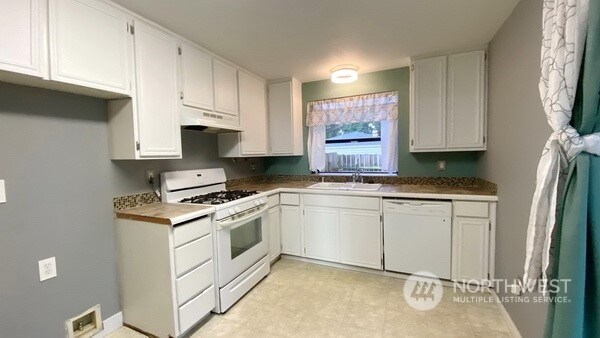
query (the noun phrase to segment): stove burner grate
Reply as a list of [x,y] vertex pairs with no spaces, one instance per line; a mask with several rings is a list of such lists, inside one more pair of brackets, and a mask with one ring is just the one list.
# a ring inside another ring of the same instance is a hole
[[212,205],[217,205],[233,201],[242,198],[254,195],[258,193],[257,191],[237,190],[231,190],[229,191],[223,191],[215,192],[203,195],[200,195],[182,199],[179,203],[209,204]]

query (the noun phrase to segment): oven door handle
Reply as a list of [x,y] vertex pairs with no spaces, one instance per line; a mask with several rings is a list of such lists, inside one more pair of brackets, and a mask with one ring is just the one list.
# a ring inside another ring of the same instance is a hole
[[[260,214],[267,209],[267,205],[266,204],[264,205],[259,207],[256,212],[254,212],[251,214],[244,216],[244,217],[233,220],[220,221],[218,224],[218,228],[221,229],[228,228],[232,230],[242,225],[246,221],[256,217],[256,216]],[[232,226],[236,224],[239,224],[236,226]]]

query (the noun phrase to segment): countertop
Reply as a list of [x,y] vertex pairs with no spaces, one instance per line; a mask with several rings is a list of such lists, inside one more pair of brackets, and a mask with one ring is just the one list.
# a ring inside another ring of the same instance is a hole
[[168,225],[173,225],[216,212],[213,207],[204,205],[184,204],[162,203],[154,203],[129,209],[116,211],[116,217],[122,219],[127,219]]
[[438,185],[424,185],[384,184],[378,191],[364,191],[313,189],[308,188],[309,186],[319,182],[294,181],[289,182],[252,182],[230,185],[226,188],[230,190],[255,190],[269,194],[284,192],[290,192],[320,194],[351,195],[387,197],[412,198],[433,199],[464,200],[493,201],[498,201],[497,195],[485,188],[476,186],[472,187],[468,186],[463,187]]

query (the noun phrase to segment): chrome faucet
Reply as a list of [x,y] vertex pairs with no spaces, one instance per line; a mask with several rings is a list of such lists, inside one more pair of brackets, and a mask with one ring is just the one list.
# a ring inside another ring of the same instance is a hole
[[357,182],[360,178],[361,183],[364,183],[364,179],[362,175],[363,173],[363,169],[361,168],[356,168],[353,174],[352,175],[352,183],[357,183]]

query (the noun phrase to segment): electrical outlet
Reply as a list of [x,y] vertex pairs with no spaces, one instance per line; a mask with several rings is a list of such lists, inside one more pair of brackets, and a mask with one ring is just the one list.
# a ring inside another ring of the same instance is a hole
[[0,204],[2,203],[6,203],[6,199],[5,184],[4,180],[0,180]]
[[40,281],[44,281],[51,278],[57,277],[56,261],[55,257],[51,257],[43,260],[40,260],[38,263],[39,267],[39,271]]
[[154,169],[146,169],[145,172],[146,182],[153,184],[155,179],[155,173]]
[[446,169],[446,162],[445,160],[441,160],[437,162],[437,165],[438,171],[445,171]]

